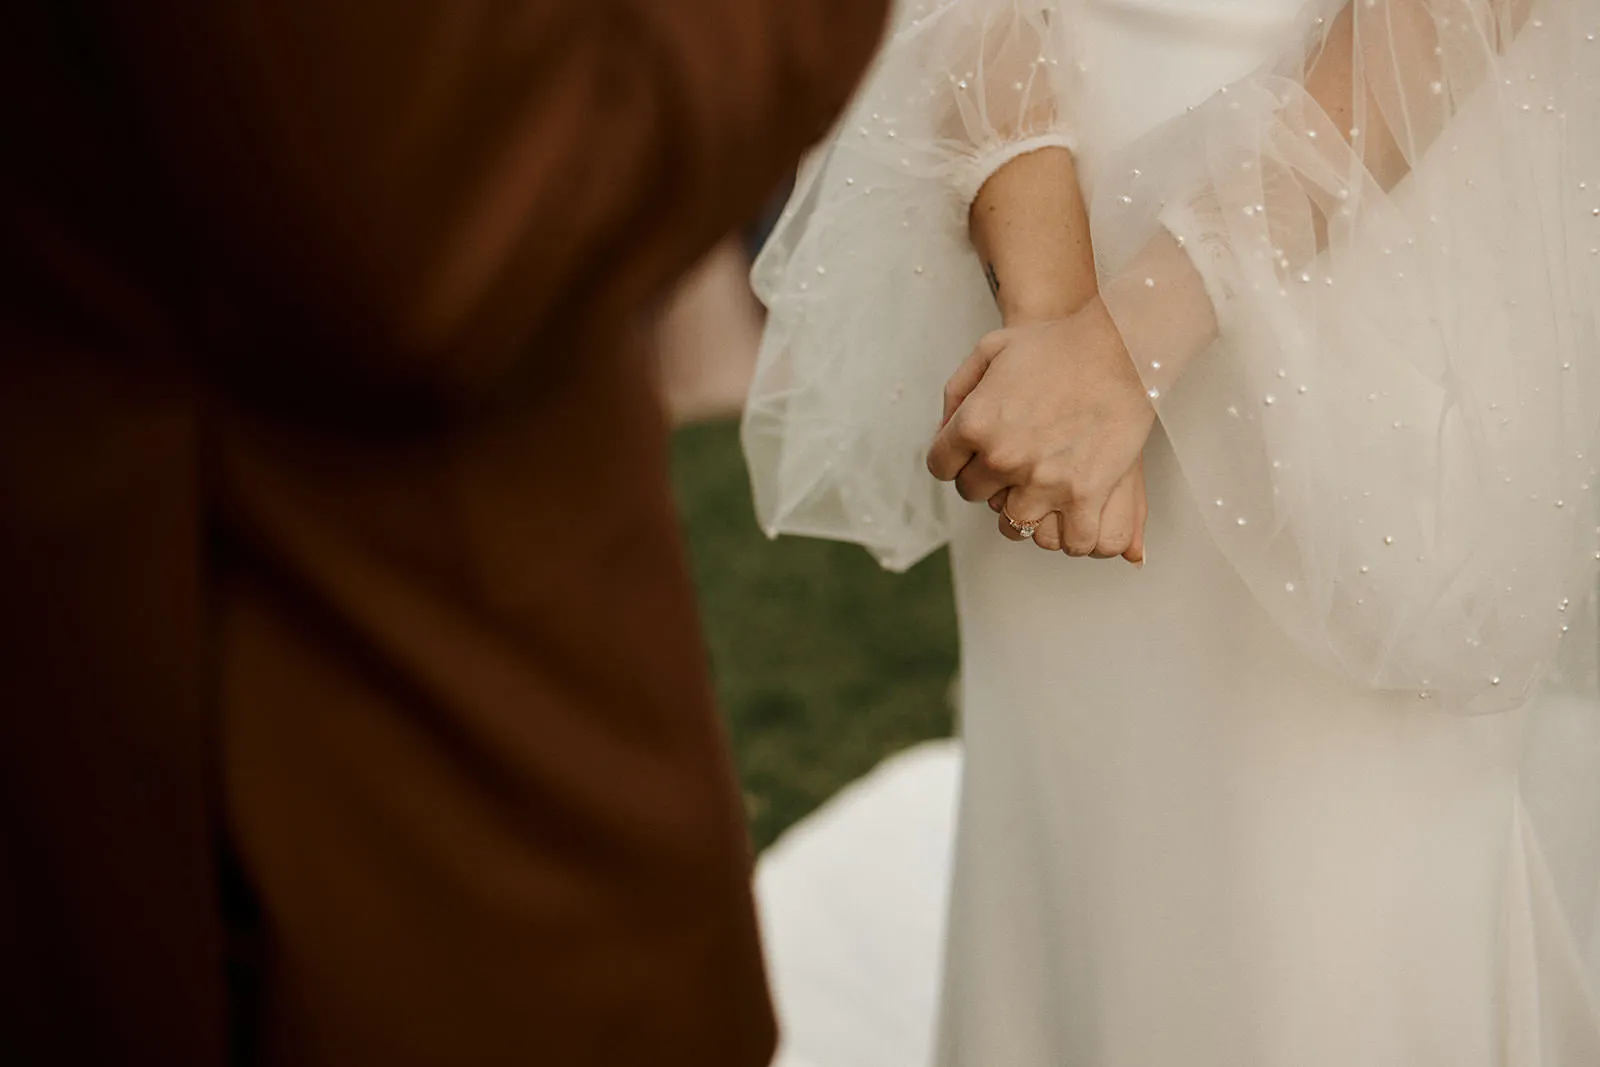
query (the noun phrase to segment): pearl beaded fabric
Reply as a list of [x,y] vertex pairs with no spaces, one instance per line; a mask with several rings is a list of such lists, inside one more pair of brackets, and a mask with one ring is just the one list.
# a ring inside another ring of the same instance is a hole
[[889,569],[904,569],[937,548],[947,537],[942,487],[927,474],[923,455],[937,426],[942,385],[980,335],[1000,324],[966,235],[966,207],[988,175],[1017,154],[1048,145],[1074,146],[1070,118],[1073,37],[1050,3],[922,3],[897,3],[889,43],[832,135],[802,166],[794,193],[754,271],[755,288],[769,310],[768,327],[743,429],[759,512],[765,530],[863,542]]
[[[1342,129],[1309,93],[1342,4],[1309,8],[1287,61],[1216,92],[1109,163],[1119,195],[1096,199],[1093,232],[1104,272],[1113,275],[1155,226],[1176,235],[1201,273],[1221,324],[1219,341],[1173,376],[1159,347],[1131,351],[1196,495],[1227,502],[1206,515],[1219,546],[1280,625],[1304,647],[1364,685],[1406,690],[1468,712],[1519,705],[1555,659],[1570,602],[1589,595],[1597,559],[1595,433],[1600,421],[1600,353],[1595,322],[1600,240],[1600,124],[1599,4],[1586,0],[1536,3],[1513,34],[1510,12],[1483,0],[1358,0],[1348,15],[1364,64]],[[1133,307],[1113,308],[1127,338],[1138,337]]]
[[[764,529],[862,542],[890,569],[906,568],[945,541],[951,497],[927,475],[923,455],[940,417],[942,382],[997,319],[966,234],[966,209],[985,177],[1016,155],[1050,144],[1080,150],[1104,292],[1160,293],[1178,279],[1154,275],[1115,285],[1139,252],[1163,234],[1177,235],[1210,296],[1221,329],[1210,347],[1188,362],[1135,342],[1141,303],[1108,299],[1213,539],[1265,609],[1300,647],[1360,685],[1406,691],[1456,711],[1494,711],[1521,703],[1558,654],[1568,606],[1587,598],[1600,552],[1595,492],[1600,414],[1600,42],[1600,0],[1355,0],[1346,5],[1313,0],[1296,24],[1261,24],[1280,58],[1138,128],[1106,129],[1083,75],[1092,61],[1077,32],[1086,8],[1064,0],[909,0],[898,5],[886,50],[837,128],[811,158],[754,278],[771,317],[743,430]],[[1323,107],[1310,91],[1338,26],[1350,26],[1362,57],[1347,111]]]

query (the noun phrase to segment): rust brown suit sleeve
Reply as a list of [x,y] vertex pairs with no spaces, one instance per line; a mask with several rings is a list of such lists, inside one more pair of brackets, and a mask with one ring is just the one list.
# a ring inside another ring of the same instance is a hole
[[[685,267],[754,209],[846,97],[881,30],[885,0],[32,0],[9,12],[0,68],[17,152],[0,167],[0,578],[10,594],[0,614],[0,949],[0,1061],[220,1067],[226,1038],[255,1066],[754,1067],[772,1047],[737,792],[716,718],[668,488],[664,432],[644,364],[623,336]],[[364,428],[414,402],[473,415]],[[573,508],[599,490],[624,505],[579,522]]]
[[201,240],[216,271],[271,307],[279,331],[235,337],[235,354],[275,366],[305,350],[344,353],[328,375],[453,390],[490,383],[527,355],[533,337],[583,329],[635,308],[662,290],[719,236],[749,217],[802,149],[820,134],[852,87],[883,23],[884,0],[369,0],[357,3],[246,2],[127,5],[121,35],[173,181],[192,203],[207,206]]

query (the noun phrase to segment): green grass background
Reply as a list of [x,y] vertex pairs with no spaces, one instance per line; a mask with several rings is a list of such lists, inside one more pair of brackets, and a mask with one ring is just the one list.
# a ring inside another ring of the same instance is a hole
[[861,547],[796,538],[768,541],[757,529],[735,423],[717,422],[684,428],[674,438],[674,471],[719,698],[728,719],[756,845],[761,848],[843,786],[868,771],[884,757],[920,741],[950,734],[948,691],[956,666],[956,637],[947,559],[942,552],[902,576],[883,572]]

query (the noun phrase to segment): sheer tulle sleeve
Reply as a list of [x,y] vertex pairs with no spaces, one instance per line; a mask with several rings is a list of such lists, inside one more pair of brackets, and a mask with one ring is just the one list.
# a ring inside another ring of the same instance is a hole
[[[1217,543],[1272,616],[1306,648],[1362,685],[1406,689],[1471,712],[1517,704],[1556,654],[1568,615],[1590,592],[1597,555],[1595,439],[1600,398],[1595,309],[1600,263],[1600,4],[1595,0],[1355,0],[1308,13],[1307,33],[1285,62],[1230,87],[1130,146],[1098,189],[1091,218],[1105,293]],[[1211,311],[1206,345],[1188,345],[1182,328],[1151,314],[1164,289],[1181,290],[1197,272]]]
[[937,426],[943,382],[998,318],[967,236],[967,209],[983,181],[1011,157],[1049,145],[1071,146],[1071,5],[1058,0],[905,0],[897,5],[889,40],[863,88],[831,137],[803,167],[796,191],[754,270],[756,289],[769,311],[768,327],[743,429],[761,523],[770,534],[794,533],[862,542],[889,568],[906,568],[945,541],[944,489],[926,473],[925,450]]

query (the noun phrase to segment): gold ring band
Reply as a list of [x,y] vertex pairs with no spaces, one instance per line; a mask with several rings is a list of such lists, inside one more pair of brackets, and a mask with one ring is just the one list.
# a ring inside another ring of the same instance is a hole
[[1047,516],[1028,522],[1020,522],[1011,516],[1007,508],[1002,506],[1001,513],[1007,523],[1025,539],[1032,537]]

